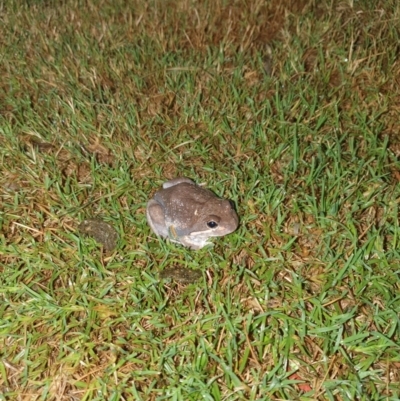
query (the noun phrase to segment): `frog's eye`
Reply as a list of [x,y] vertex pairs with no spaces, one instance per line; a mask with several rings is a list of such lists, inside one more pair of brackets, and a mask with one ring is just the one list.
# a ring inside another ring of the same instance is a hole
[[211,220],[207,222],[207,226],[212,229],[213,229],[217,227],[218,227],[218,223],[213,220]]

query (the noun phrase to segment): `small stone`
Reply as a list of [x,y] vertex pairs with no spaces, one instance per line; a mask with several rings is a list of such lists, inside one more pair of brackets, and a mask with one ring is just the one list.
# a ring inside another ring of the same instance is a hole
[[172,279],[178,282],[185,283],[185,284],[192,283],[198,280],[202,275],[201,271],[197,270],[192,270],[187,268],[179,267],[171,267],[173,268],[168,268],[164,270],[160,273],[160,279]]
[[93,237],[97,242],[101,243],[106,251],[109,252],[113,251],[115,249],[118,239],[118,234],[114,228],[109,224],[99,219],[87,219],[82,222],[78,227],[79,232]]

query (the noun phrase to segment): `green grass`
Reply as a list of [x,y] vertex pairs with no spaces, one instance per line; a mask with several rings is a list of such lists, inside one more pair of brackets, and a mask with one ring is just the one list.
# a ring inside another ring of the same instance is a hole
[[[398,119],[400,110],[399,5],[397,1],[317,2],[307,1],[289,2],[202,1],[135,1],[53,2],[8,0],[0,7],[0,298],[0,400],[335,400],[396,400],[400,398],[399,184],[400,178]],[[237,232],[215,241],[215,247],[194,252],[154,237],[145,220],[145,205],[164,180],[184,175],[235,202],[241,222]],[[93,217],[103,219],[118,231],[120,238],[116,251],[106,254],[94,240],[78,233],[78,223]],[[161,271],[175,266],[202,270],[202,278],[194,284],[184,285],[158,279]]]

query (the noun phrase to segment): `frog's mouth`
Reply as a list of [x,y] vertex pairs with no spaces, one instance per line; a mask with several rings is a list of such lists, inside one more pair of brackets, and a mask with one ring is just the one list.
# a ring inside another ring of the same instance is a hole
[[189,234],[188,237],[193,238],[197,238],[206,239],[212,237],[220,237],[225,235],[228,234],[228,233],[224,227],[220,226],[218,228],[214,229],[210,229],[202,231],[194,231]]
[[194,231],[188,234],[184,235],[180,235],[176,229],[173,225],[172,225],[168,227],[168,234],[169,238],[174,240],[178,240],[183,237],[197,238],[207,238],[211,236],[213,230],[201,231]]

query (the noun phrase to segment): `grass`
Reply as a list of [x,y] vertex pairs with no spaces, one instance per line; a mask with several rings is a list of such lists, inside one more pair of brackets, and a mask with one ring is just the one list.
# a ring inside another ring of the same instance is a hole
[[[1,31],[0,40],[0,183],[0,400],[386,400],[400,399],[399,182],[400,176],[398,120],[400,111],[399,4],[395,1],[322,2],[169,1],[138,1],[52,2],[7,0],[0,8]],[[215,247],[193,252],[154,237],[145,220],[145,203],[163,181],[178,176],[187,176],[235,202],[241,221],[238,232],[215,241]],[[117,229],[120,239],[116,251],[104,254],[98,243],[76,231],[80,221],[93,217],[102,219]],[[159,280],[160,271],[173,267],[202,270],[202,279],[189,285]]]

